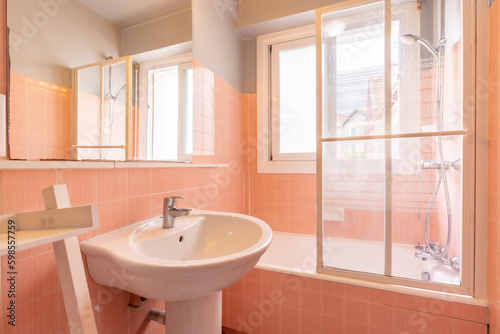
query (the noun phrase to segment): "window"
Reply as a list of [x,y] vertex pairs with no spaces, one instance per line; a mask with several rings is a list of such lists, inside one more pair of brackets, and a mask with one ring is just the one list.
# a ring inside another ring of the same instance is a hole
[[258,173],[315,173],[316,137],[316,117],[315,113],[316,105],[316,64],[314,27],[309,26],[258,37],[257,42],[257,68],[258,92],[257,96],[258,122],[257,146],[258,150]]
[[141,63],[140,68],[141,92],[139,122],[138,158],[146,160],[177,161],[192,161],[193,147],[192,139],[193,99],[193,79],[191,55],[187,54]]

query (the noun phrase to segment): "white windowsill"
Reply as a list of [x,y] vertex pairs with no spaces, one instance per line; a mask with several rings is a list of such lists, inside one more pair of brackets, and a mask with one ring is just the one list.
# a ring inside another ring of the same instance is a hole
[[227,164],[192,163],[180,162],[141,161],[41,161],[7,160],[0,160],[0,170],[30,170],[53,169],[107,169],[138,168],[210,168],[227,167]]
[[282,173],[291,174],[316,174],[316,161],[300,161],[288,162],[280,161],[282,162],[266,161],[262,155],[259,155],[258,158],[257,173],[273,173],[278,174]]

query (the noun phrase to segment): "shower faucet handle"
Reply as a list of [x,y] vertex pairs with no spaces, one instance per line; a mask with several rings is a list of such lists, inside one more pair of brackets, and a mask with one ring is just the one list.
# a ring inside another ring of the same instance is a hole
[[462,158],[458,157],[453,160],[451,160],[445,159],[445,165],[447,168],[451,167],[458,171],[460,171],[462,166],[461,165],[461,159]]

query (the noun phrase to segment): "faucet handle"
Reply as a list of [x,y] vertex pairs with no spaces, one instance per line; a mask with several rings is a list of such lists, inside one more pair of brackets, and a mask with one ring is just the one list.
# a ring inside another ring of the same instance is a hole
[[184,199],[188,197],[186,196],[170,196],[172,197],[168,197],[164,198],[164,206],[168,207],[169,208],[176,208],[176,200],[179,199]]

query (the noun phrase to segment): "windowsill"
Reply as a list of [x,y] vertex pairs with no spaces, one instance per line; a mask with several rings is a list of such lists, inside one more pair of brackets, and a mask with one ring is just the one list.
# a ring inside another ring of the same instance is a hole
[[264,160],[261,156],[261,159],[258,159],[257,172],[260,173],[273,173],[278,174],[282,173],[291,174],[316,174],[316,161],[305,161],[283,162],[261,161]]
[[0,160],[0,170],[30,170],[53,169],[107,169],[138,168],[208,168],[227,167],[227,164],[196,163],[180,162],[143,161],[55,161],[46,160],[48,161],[10,160]]

